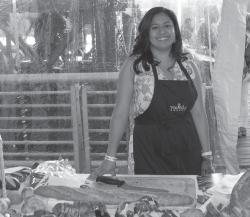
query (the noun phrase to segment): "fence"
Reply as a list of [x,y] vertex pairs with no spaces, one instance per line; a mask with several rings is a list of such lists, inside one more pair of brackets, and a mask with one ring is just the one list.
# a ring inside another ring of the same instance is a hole
[[[94,167],[98,166],[103,159],[108,142],[108,131],[109,123],[115,100],[116,90],[115,82],[117,78],[117,73],[74,73],[68,74],[64,73],[59,76],[56,74],[39,74],[1,75],[2,86],[1,87],[0,98],[1,102],[0,109],[0,132],[4,140],[4,155],[7,166],[16,166],[18,165],[31,166],[35,161],[54,160],[60,157],[67,158],[73,163],[78,172],[88,172]],[[120,145],[118,156],[119,159],[117,165],[124,172],[126,172],[127,164],[127,149],[126,134]]]
[[[118,77],[118,73],[83,73],[39,74],[0,75],[1,84],[0,99],[0,132],[4,140],[4,155],[6,162],[6,166],[13,166],[22,165],[31,166],[34,162],[39,161],[58,159],[59,157],[68,158],[79,172],[88,172],[99,165],[104,157],[108,143],[108,131],[111,114],[114,106],[116,94],[116,81]],[[205,102],[210,128],[210,136],[215,155],[218,147],[216,136],[216,120],[214,111],[212,90],[210,85],[207,85],[206,92]],[[118,150],[118,161],[117,163],[120,173],[126,173],[128,164],[128,132],[124,134]],[[245,160],[240,160],[240,164],[250,164]],[[28,114],[21,114],[25,109],[31,112]],[[221,163],[217,158],[219,167]],[[57,84],[55,88],[52,84]],[[31,98],[30,101],[25,98]],[[32,84],[32,88],[28,85]]]

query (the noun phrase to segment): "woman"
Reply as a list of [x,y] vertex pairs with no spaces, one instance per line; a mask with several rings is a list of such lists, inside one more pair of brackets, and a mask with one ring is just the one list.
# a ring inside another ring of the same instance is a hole
[[131,102],[133,102],[134,108],[135,123],[133,134],[135,170],[135,174],[156,174],[160,175],[177,174],[202,174],[208,174],[211,170],[211,154],[209,144],[208,126],[202,100],[201,83],[197,69],[193,63],[182,52],[182,41],[180,31],[176,17],[172,11],[162,7],[156,7],[151,9],[146,13],[138,27],[138,35],[131,55],[124,63],[119,76],[118,86],[117,101],[113,113],[110,126],[109,144],[105,158],[100,167],[95,170],[88,179],[94,179],[96,176],[108,173],[114,173],[116,157],[115,157],[119,142],[126,128],[130,109]]

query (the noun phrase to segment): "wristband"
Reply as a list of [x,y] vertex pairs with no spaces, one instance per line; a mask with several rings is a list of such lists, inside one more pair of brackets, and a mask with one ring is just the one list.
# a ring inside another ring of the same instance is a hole
[[115,157],[110,156],[106,154],[104,159],[112,162],[116,162],[117,160],[117,158]]
[[202,152],[201,156],[204,157],[208,157],[212,156],[212,151],[208,151],[206,152]]
[[212,152],[210,151],[206,151],[208,152],[204,152],[201,154],[202,158],[209,160],[213,160]]

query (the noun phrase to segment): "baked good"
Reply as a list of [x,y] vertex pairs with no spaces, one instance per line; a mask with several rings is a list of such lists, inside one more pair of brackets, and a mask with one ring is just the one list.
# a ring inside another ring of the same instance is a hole
[[192,209],[188,209],[181,213],[180,216],[181,217],[204,217],[204,215],[201,210],[194,208],[190,208]]
[[232,191],[231,197],[230,198],[230,202],[228,206],[223,210],[223,216],[238,217],[246,217],[250,216],[250,172],[248,169],[241,177],[235,185]]

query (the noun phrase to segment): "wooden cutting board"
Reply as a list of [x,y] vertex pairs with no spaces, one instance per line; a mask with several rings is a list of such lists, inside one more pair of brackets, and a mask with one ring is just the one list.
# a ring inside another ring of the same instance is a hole
[[[162,207],[171,208],[171,207],[178,208],[194,207],[196,203],[196,194],[197,186],[196,176],[159,176],[137,175],[132,175],[130,176],[126,175],[118,176],[119,180],[124,180],[128,185],[132,185],[142,187],[152,188],[163,189],[168,191],[168,193],[162,192],[157,193],[153,192],[145,192],[125,190],[112,185],[109,185],[101,183],[95,183],[91,186],[85,189],[78,188],[83,184],[87,176],[87,175],[78,174],[73,177],[64,177],[60,178],[56,177],[51,177],[49,180],[49,187],[53,186],[63,186],[68,199],[76,200],[76,198],[81,198],[81,197],[86,200],[86,195],[90,195],[94,198],[99,198],[105,202],[105,197],[109,205],[116,205],[126,201],[132,201],[137,200],[144,196],[150,196],[154,198]],[[65,199],[63,194],[60,194],[60,199]],[[48,193],[51,193],[53,189],[49,189]],[[58,189],[55,189],[55,192],[58,192]],[[92,198],[87,197],[90,201]],[[72,194],[70,189],[70,188],[72,188]]]
[[[153,176],[145,175],[135,175],[131,176],[121,176],[117,178],[124,180],[128,185],[132,185],[134,186],[152,188],[163,189],[169,191],[169,193],[174,194],[188,196],[192,198],[193,199],[193,203],[187,204],[183,206],[186,207],[194,207],[196,203],[197,190],[198,188],[197,180],[196,176],[189,176],[167,175],[160,175],[162,176],[157,175]],[[165,199],[166,195],[160,193],[156,193],[154,192],[158,197],[158,202],[162,205],[164,206]],[[183,207],[182,203],[178,205],[177,203],[173,206],[176,207]],[[165,207],[169,208],[173,207],[171,205],[166,205]],[[173,203],[175,203],[174,200]]]
[[167,190],[172,193],[180,193],[189,195],[193,197],[197,197],[196,196],[197,185],[196,176],[156,176],[140,175],[136,175],[132,176],[121,176],[116,178],[123,180],[127,183],[127,184],[140,187],[144,187],[162,189]]

